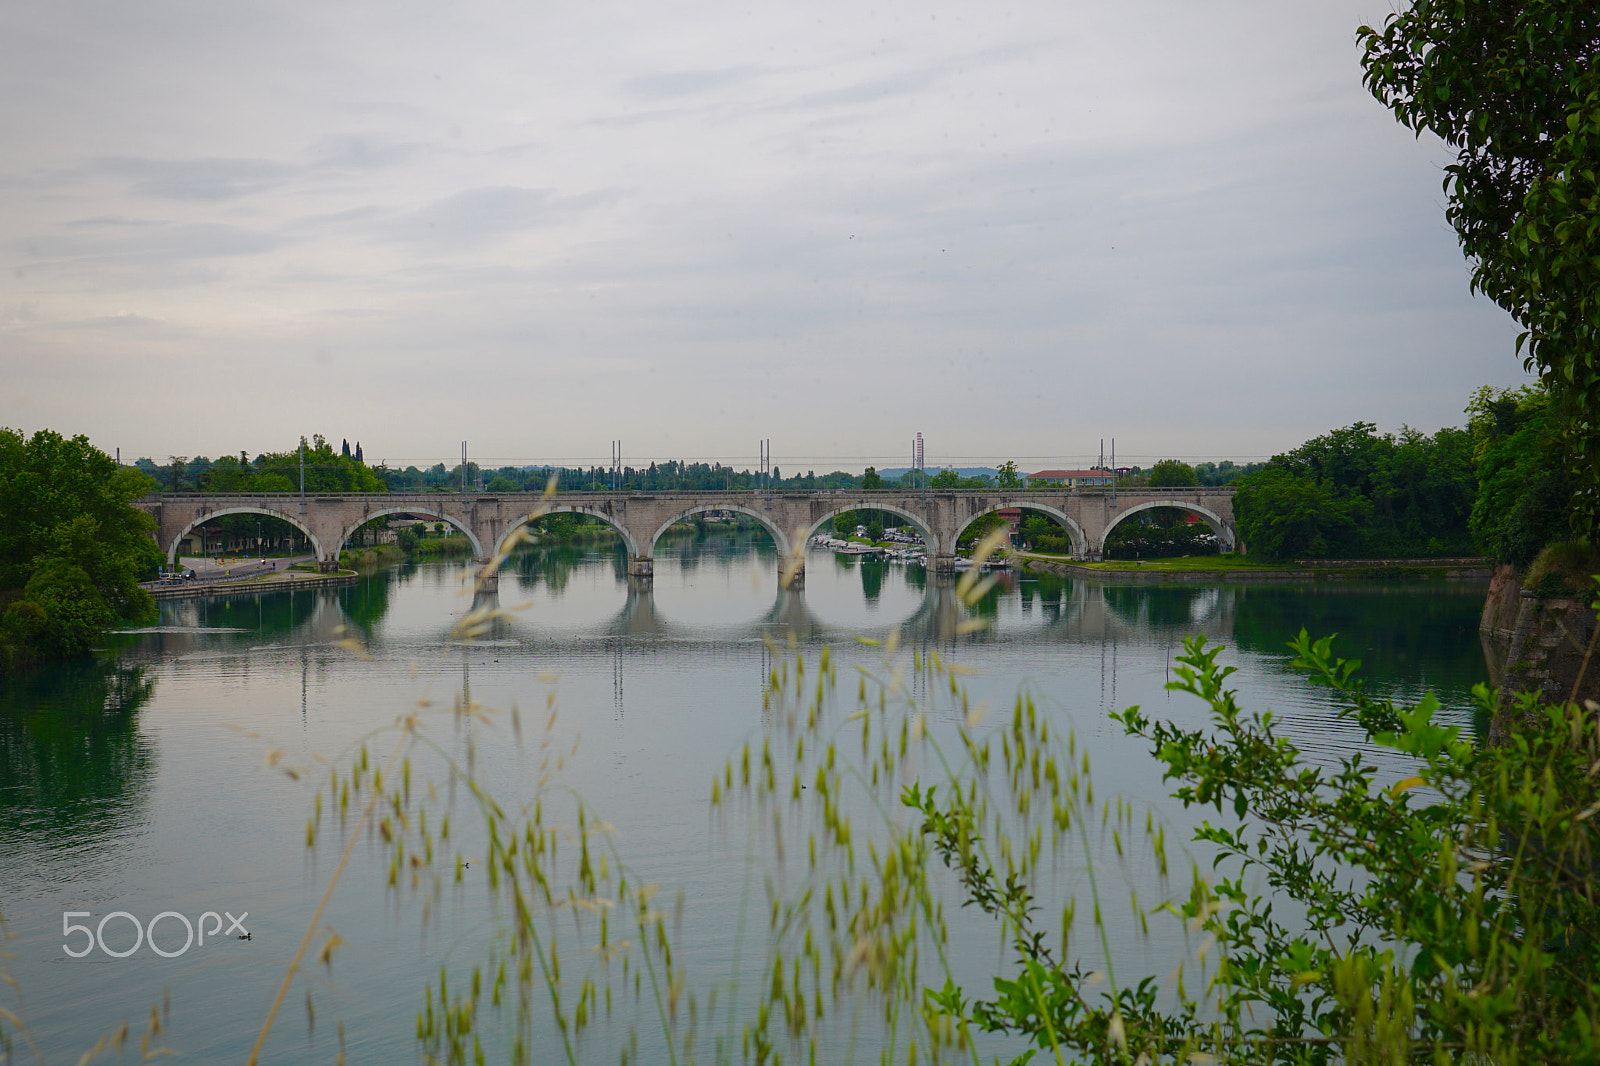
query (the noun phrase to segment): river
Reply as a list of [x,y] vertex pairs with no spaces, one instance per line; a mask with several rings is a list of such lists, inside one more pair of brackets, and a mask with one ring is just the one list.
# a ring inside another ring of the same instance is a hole
[[[791,654],[872,666],[883,652],[856,639],[901,631],[901,646],[971,666],[971,699],[1005,709],[1024,691],[1055,721],[1075,729],[1105,787],[1181,826],[1152,759],[1105,715],[1130,704],[1197,724],[1205,708],[1164,688],[1184,636],[1197,632],[1223,643],[1245,706],[1271,706],[1308,754],[1331,761],[1363,742],[1320,691],[1296,682],[1283,643],[1300,629],[1334,634],[1379,693],[1410,699],[1432,689],[1456,722],[1476,730],[1469,689],[1486,674],[1476,626],[1483,585],[1439,582],[1183,586],[1107,585],[1045,575],[1007,578],[972,610],[918,569],[810,553],[803,594],[778,593],[774,550],[761,534],[718,533],[663,543],[651,592],[630,588],[624,557],[607,547],[526,547],[510,560],[498,586],[499,616],[475,642],[451,641],[452,626],[472,605],[461,563],[404,564],[340,589],[164,602],[158,626],[118,635],[97,660],[56,665],[0,686],[0,901],[14,957],[8,963],[45,1062],[70,1062],[126,1020],[135,1046],[154,1006],[165,1018],[159,1041],[193,1062],[243,1062],[338,858],[335,844],[306,849],[306,823],[328,768],[405,712],[448,708],[458,699],[510,711],[535,735],[556,708],[550,742],[563,753],[562,778],[614,827],[618,853],[684,903],[676,929],[701,975],[730,972],[742,889],[741,843],[710,810],[709,781],[763,725],[766,680]],[[470,869],[424,914],[412,897],[385,887],[386,851],[360,844],[322,922],[343,940],[328,964],[304,964],[260,1061],[388,1063],[421,1062],[413,1035],[423,986],[441,967],[475,959],[493,923]],[[474,757],[484,783],[511,802],[527,791],[535,757],[509,740],[502,724],[442,727],[440,753]],[[1133,965],[1163,966],[1160,948],[1127,950]],[[167,911],[158,932],[131,952],[136,930]],[[606,1061],[616,1048],[597,1038],[578,1057]],[[1004,953],[991,945],[974,972],[994,972]],[[209,937],[181,952],[186,919]],[[990,624],[968,634],[954,630],[972,616]],[[855,1057],[875,1060],[869,1040]]]

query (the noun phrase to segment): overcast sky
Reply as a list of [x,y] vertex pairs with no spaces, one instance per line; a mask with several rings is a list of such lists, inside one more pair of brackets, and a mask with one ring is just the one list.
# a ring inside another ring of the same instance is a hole
[[1387,429],[1456,425],[1475,386],[1523,382],[1511,318],[1468,290],[1469,269],[1443,216],[1442,145],[1413,137],[1361,88],[1355,30],[1390,10],[1369,0],[921,3],[574,2],[51,2],[0,6],[0,425],[83,434],[128,458],[283,450],[310,433],[362,442],[368,462],[452,462],[463,439],[483,462],[605,461],[616,438],[629,462],[682,457],[754,465],[761,437],[785,472],[903,464],[914,432],[925,433],[929,465],[1016,457],[1025,468],[1086,461],[1115,436],[1119,460],[1261,458],[1360,419]]

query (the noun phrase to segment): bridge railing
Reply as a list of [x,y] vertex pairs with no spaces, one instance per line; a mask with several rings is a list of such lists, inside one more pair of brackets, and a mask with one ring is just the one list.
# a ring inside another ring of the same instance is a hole
[[[904,498],[909,496],[998,498],[1026,496],[1062,496],[1105,497],[1128,495],[1233,496],[1234,487],[1141,487],[1098,488],[1040,487],[1012,489],[912,489],[799,489],[791,488],[755,489],[644,489],[559,491],[555,497],[563,500],[637,498],[688,496],[746,499],[776,496],[788,498],[816,497],[821,498],[853,497]],[[305,500],[370,500],[402,497],[489,501],[510,498],[535,500],[543,495],[542,490],[499,492],[479,492],[401,490],[369,493],[305,492]],[[293,502],[303,497],[297,492],[161,492],[142,497],[140,502],[154,503],[162,500],[265,499]]]

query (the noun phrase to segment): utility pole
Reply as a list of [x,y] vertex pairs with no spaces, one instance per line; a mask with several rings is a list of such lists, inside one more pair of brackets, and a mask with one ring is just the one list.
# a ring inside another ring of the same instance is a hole
[[467,465],[468,441],[461,441],[461,477],[462,493],[464,497],[467,493],[468,489],[467,474]]
[[1117,497],[1117,476],[1115,460],[1115,438],[1111,439],[1111,465],[1112,505],[1115,509]]
[[914,461],[914,468],[917,472],[917,480],[920,486],[922,500],[925,505],[926,499],[927,480],[925,469],[925,455],[923,434],[919,431],[915,436],[913,457]]
[[613,493],[619,493],[622,482],[622,442],[615,439],[612,443],[611,478],[612,488]]
[[299,476],[300,498],[300,508],[302,516],[306,513],[305,482],[304,445],[304,439],[302,436],[299,448]]

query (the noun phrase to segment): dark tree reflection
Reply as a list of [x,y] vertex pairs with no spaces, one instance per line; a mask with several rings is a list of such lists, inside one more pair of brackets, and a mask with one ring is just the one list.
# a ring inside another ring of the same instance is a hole
[[90,822],[100,829],[143,798],[153,773],[154,756],[136,728],[137,711],[151,699],[155,686],[142,667],[117,667],[90,658],[59,663],[0,681],[0,820],[20,829],[71,830]]

